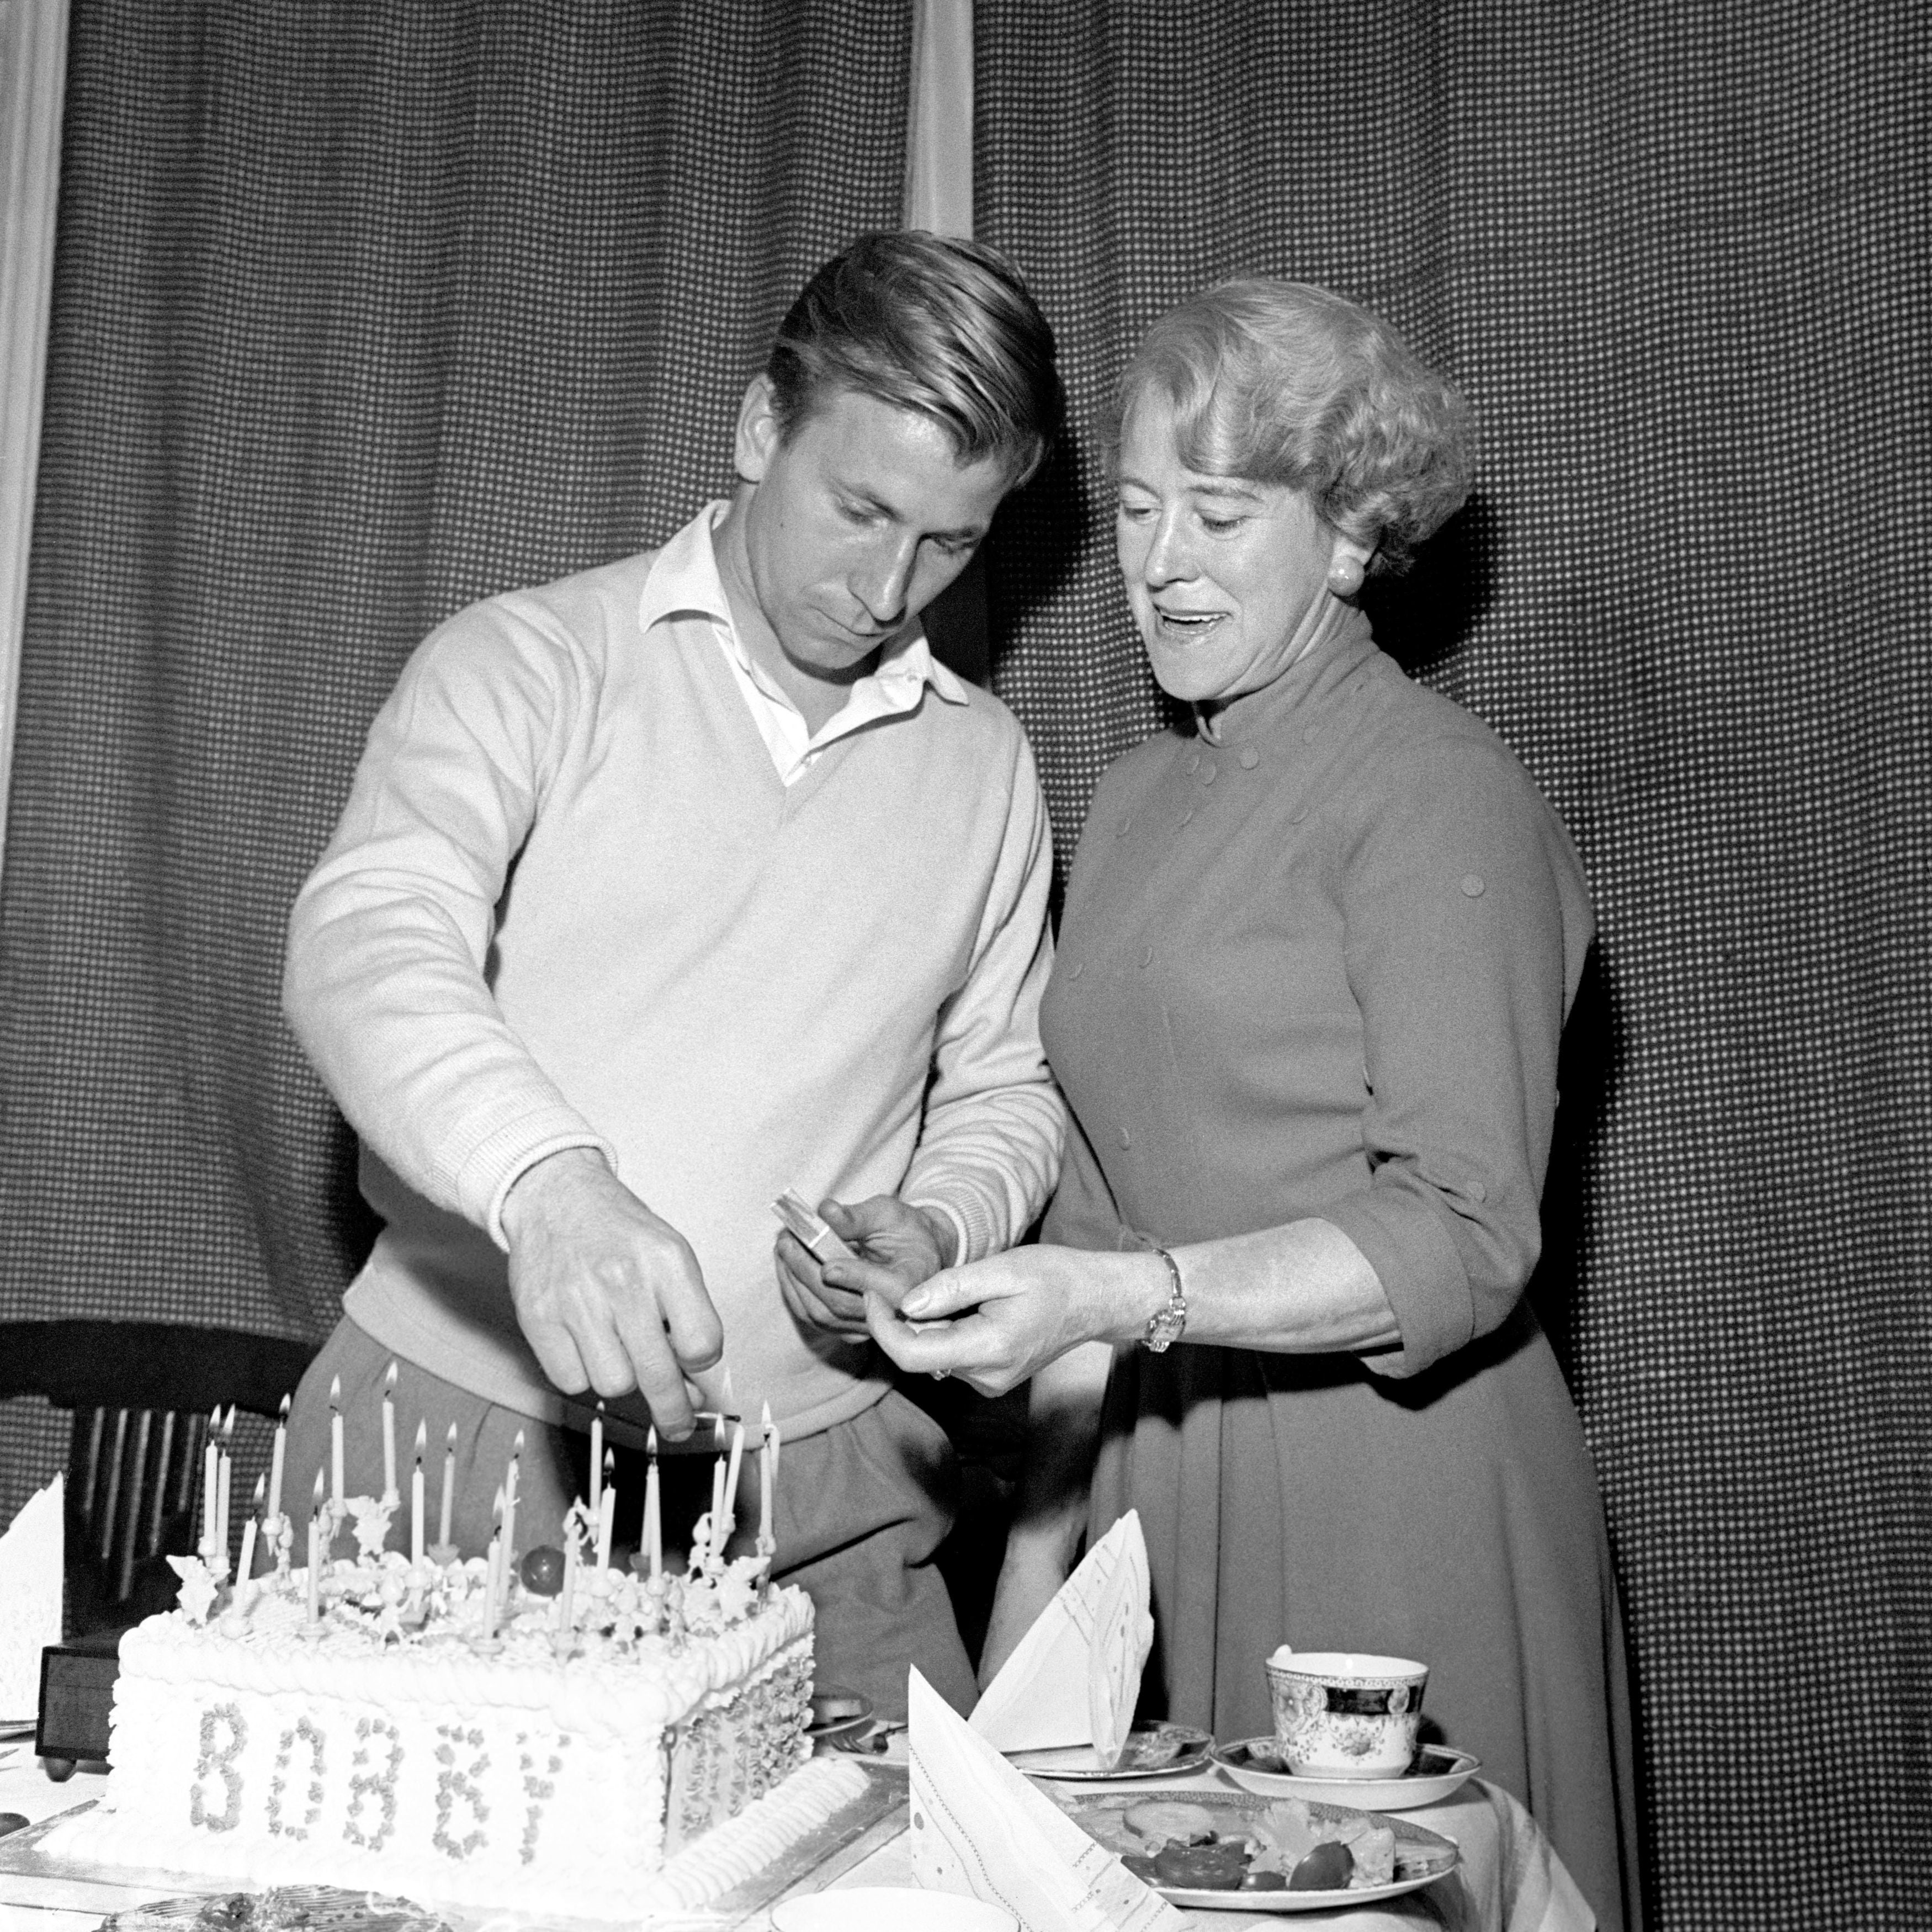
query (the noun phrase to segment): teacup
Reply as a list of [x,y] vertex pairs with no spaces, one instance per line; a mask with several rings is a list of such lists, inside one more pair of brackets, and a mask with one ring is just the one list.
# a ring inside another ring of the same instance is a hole
[[1413,1760],[1417,1746],[1427,1667],[1412,1660],[1358,1653],[1290,1651],[1284,1646],[1266,1661],[1277,1741],[1293,1774],[1330,1778],[1381,1778],[1400,1776]]

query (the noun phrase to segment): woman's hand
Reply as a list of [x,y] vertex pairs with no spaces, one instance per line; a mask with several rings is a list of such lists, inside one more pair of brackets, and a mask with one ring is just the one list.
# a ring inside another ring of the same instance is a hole
[[[1114,1342],[1136,1337],[1168,1299],[1166,1264],[1156,1255],[1089,1252],[1054,1246],[1023,1247],[938,1274],[894,1305],[882,1296],[867,1294],[867,1318],[873,1337],[898,1366],[908,1371],[957,1376],[984,1395],[1002,1394],[1084,1341]],[[834,1280],[852,1280],[854,1264],[833,1262],[824,1270]]]

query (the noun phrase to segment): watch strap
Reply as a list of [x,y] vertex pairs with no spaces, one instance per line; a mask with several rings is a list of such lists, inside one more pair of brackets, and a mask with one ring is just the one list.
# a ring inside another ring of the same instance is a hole
[[1141,1341],[1151,1353],[1162,1354],[1184,1336],[1188,1310],[1186,1298],[1180,1273],[1173,1255],[1165,1247],[1147,1242],[1148,1250],[1159,1256],[1167,1267],[1170,1291],[1168,1304],[1149,1318]]

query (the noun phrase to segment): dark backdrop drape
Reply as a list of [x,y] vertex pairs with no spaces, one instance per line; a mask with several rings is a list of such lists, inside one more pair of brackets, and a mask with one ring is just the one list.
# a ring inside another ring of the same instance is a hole
[[[347,1138],[279,1020],[277,991],[286,910],[338,812],[365,725],[413,643],[454,607],[658,542],[730,478],[730,430],[738,396],[803,274],[859,230],[896,224],[902,191],[910,26],[904,10],[848,0],[554,6],[233,4],[173,7],[74,0],[46,409],[0,928],[0,1389],[122,1400],[130,1366],[160,1366],[183,1403],[274,1400],[333,1319],[362,1240]],[[172,1364],[103,1321],[188,1324],[200,1332]]]
[[[1932,1798],[1932,1441],[1927,1290],[1932,1084],[1927,942],[1927,39],[1922,15],[1881,6],[1476,4],[1132,0],[1041,9],[1027,0],[977,0],[979,230],[1017,255],[1062,332],[1076,417],[1089,417],[1135,334],[1166,303],[1215,277],[1258,272],[1324,281],[1379,308],[1468,386],[1484,432],[1478,497],[1376,617],[1397,653],[1502,730],[1563,812],[1588,865],[1601,926],[1596,980],[1571,1030],[1540,1305],[1564,1343],[1602,1477],[1631,1624],[1646,1736],[1656,1922],[1670,1928],[1859,1928],[1923,1923]],[[1112,579],[1106,487],[1089,440],[1003,530],[988,572],[1003,652],[994,676],[1038,746],[1065,850],[1102,764],[1151,728],[1157,710]]]

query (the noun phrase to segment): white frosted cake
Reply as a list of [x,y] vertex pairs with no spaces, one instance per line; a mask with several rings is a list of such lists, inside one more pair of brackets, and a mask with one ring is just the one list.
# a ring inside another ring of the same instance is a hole
[[807,1762],[813,1611],[803,1592],[764,1582],[762,1558],[648,1581],[614,1570],[579,1570],[566,1598],[500,1591],[491,1614],[483,1563],[414,1564],[391,1552],[332,1567],[311,1606],[302,1570],[257,1580],[241,1610],[198,1562],[183,1562],[182,1607],[145,1622],[122,1639],[111,1734],[110,1807],[65,1828],[61,1852],[120,1864],[258,1884],[318,1882],[448,1904],[635,1921],[694,1906],[744,1879],[866,1790],[865,1774],[848,1759]]

